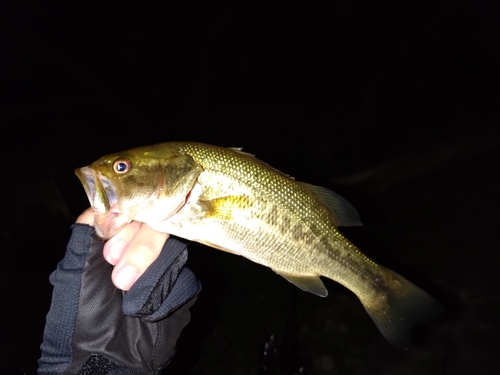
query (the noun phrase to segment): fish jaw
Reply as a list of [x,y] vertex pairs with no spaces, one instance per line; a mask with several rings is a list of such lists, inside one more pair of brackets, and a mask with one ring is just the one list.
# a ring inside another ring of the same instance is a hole
[[107,181],[105,185],[110,187],[111,197],[108,197],[108,195],[102,184],[101,180],[106,178],[99,176],[91,167],[83,167],[75,170],[75,173],[80,180],[84,188],[90,203],[94,211],[95,212],[104,213],[109,211],[110,207],[110,198],[111,198],[112,203],[116,204],[116,192],[112,184]]
[[118,233],[122,228],[133,220],[126,215],[116,212],[111,211],[104,214],[94,212],[94,226],[96,233],[101,239],[106,240],[112,237]]
[[94,217],[94,225],[97,235],[103,239],[109,239],[117,233],[128,223],[134,219],[123,213],[118,206],[118,200],[116,188],[108,179],[90,167],[83,167],[75,170],[75,173],[80,180],[86,193],[93,211]]

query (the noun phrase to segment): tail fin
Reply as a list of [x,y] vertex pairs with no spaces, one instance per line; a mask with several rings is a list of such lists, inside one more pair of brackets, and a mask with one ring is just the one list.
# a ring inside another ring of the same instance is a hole
[[401,276],[387,269],[389,278],[393,280],[389,283],[393,285],[396,280],[397,288],[386,287],[386,302],[382,308],[372,309],[369,303],[365,303],[361,300],[366,310],[383,336],[393,345],[403,350],[409,349],[410,341],[410,332],[413,325],[426,323],[438,317],[443,313],[443,309],[437,301],[421,289]]

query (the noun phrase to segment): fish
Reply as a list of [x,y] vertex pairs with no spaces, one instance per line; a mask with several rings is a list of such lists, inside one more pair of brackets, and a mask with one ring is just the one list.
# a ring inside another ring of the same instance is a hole
[[357,296],[382,335],[395,347],[405,350],[409,347],[412,326],[430,321],[442,313],[441,305],[427,293],[397,273],[377,263],[364,254],[337,229],[341,226],[360,226],[361,222],[358,212],[347,200],[329,189],[298,181],[239,148],[228,148],[196,142],[168,142],[139,147],[105,156],[88,166],[76,169],[75,173],[81,181],[93,210],[96,234],[104,240],[111,238],[128,223],[134,220],[142,222],[157,230],[243,257],[267,267],[304,291],[323,297],[329,294],[321,278],[325,277],[343,285]]

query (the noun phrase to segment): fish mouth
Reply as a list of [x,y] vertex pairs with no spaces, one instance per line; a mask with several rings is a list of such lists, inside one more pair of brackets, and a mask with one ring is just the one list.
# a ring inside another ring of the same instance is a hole
[[90,167],[83,167],[75,170],[75,173],[81,182],[83,186],[94,213],[94,226],[99,237],[103,239],[108,239],[114,235],[128,222],[118,208],[118,198],[116,188],[110,180]]
[[95,212],[104,213],[109,212],[112,207],[116,206],[117,202],[117,194],[114,186],[111,181],[89,167],[83,167],[75,170],[75,173],[80,180],[84,188],[90,203]]

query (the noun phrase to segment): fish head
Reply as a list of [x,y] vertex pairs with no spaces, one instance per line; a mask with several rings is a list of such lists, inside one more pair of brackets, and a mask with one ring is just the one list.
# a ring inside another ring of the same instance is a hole
[[203,169],[189,156],[172,149],[167,146],[158,145],[138,148],[105,156],[88,166],[76,169],[75,173],[82,183],[94,213],[94,226],[99,237],[103,239],[108,239],[115,235],[129,222],[136,220],[152,224],[166,220],[180,209],[184,204],[199,175]]

